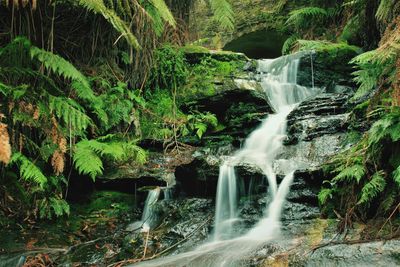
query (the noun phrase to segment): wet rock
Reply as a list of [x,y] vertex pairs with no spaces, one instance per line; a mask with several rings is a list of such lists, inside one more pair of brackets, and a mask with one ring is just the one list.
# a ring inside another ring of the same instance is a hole
[[[302,57],[300,64],[298,75],[298,84],[308,87],[312,87],[314,82],[314,87],[327,88],[328,91],[333,89],[337,85],[348,86],[354,89],[355,85],[352,79],[353,66],[349,63],[351,59],[358,55],[360,51],[354,47],[343,45],[324,50],[318,51],[313,54],[311,52]],[[311,65],[311,59],[313,63]]]
[[309,141],[322,135],[333,134],[347,130],[349,113],[348,101],[351,95],[347,94],[323,93],[310,100],[307,100],[302,103],[289,114],[287,126],[288,138],[285,142],[285,144],[294,144],[299,141]]
[[321,266],[354,266],[358,267],[373,266],[400,266],[400,240],[391,240],[384,242],[374,242],[355,244],[342,244],[323,247],[313,252],[305,261],[303,266],[310,266],[314,267]]
[[316,218],[320,216],[320,212],[318,207],[305,203],[297,203],[289,201],[287,201],[284,206],[284,210],[282,212],[282,220],[285,221],[292,222],[298,220],[303,220],[312,219]]

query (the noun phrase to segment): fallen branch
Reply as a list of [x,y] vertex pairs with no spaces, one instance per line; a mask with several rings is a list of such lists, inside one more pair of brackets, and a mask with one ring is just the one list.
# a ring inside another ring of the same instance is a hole
[[130,264],[137,263],[142,261],[146,261],[151,260],[158,257],[162,255],[184,242],[205,226],[213,217],[214,216],[209,216],[206,221],[194,230],[188,235],[186,237],[167,248],[160,252],[153,255],[153,256],[145,258],[144,257],[137,259],[131,259],[125,260],[110,264],[106,267],[120,267],[126,264]]

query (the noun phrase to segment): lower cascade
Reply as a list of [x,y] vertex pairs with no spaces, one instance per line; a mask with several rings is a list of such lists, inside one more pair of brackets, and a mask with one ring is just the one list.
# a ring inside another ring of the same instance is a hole
[[[245,142],[243,147],[232,156],[226,159],[220,167],[217,190],[214,228],[211,241],[200,246],[192,251],[147,262],[140,263],[134,266],[241,266],[243,259],[265,243],[279,238],[280,226],[280,218],[284,202],[294,177],[296,166],[295,161],[279,159],[279,154],[283,146],[283,141],[286,136],[286,124],[289,113],[301,102],[319,91],[315,88],[307,88],[297,84],[297,71],[302,54],[297,54],[274,59],[258,60],[258,71],[261,84],[275,113],[264,119],[260,127],[251,133]],[[241,182],[235,172],[235,166],[241,164],[248,164],[260,169],[268,181],[269,187],[268,193],[270,200],[266,208],[264,217],[252,228],[242,235],[235,228],[235,223],[239,221],[237,208],[240,195]],[[278,185],[277,174],[281,174],[285,177]]]

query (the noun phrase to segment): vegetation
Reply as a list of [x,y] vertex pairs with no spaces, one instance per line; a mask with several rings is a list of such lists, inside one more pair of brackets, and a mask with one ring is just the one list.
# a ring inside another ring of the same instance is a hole
[[[206,134],[225,128],[213,113],[188,108],[192,99],[217,94],[219,80],[237,75],[245,62],[238,60],[220,59],[224,53],[210,53],[208,49],[189,43],[188,15],[195,1],[157,0],[99,0],[81,1],[61,0],[51,0],[0,1],[0,223],[5,217],[32,223],[42,220],[52,220],[70,213],[69,191],[72,182],[89,181],[92,185],[110,165],[145,165],[150,156],[144,144],[149,140],[163,143],[164,152],[179,156],[188,146],[183,140],[201,141]],[[348,51],[359,55],[347,62],[354,67],[353,75],[357,90],[352,99],[352,121],[365,120],[365,129],[353,122],[348,132],[349,148],[325,165],[325,181],[319,195],[319,200],[325,215],[340,218],[346,227],[355,221],[381,217],[387,223],[396,217],[400,209],[400,7],[399,1],[382,0],[322,1],[314,0],[303,6],[299,4],[285,16],[284,31],[289,37],[281,50],[285,54],[301,50],[315,50],[327,54],[326,61]],[[212,20],[217,32],[232,32],[235,28],[235,12],[229,0],[211,0],[206,3],[213,14]],[[252,114],[238,118],[233,109],[254,110],[240,103],[227,111],[229,120],[253,120]],[[286,12],[290,1],[281,0],[267,14]],[[221,136],[231,143],[231,136]],[[194,53],[197,61],[190,60]],[[275,17],[263,14],[270,19]]]
[[[78,179],[79,175],[87,176],[94,180],[104,172],[104,162],[122,163],[133,161],[143,164],[148,154],[136,144],[140,139],[153,138],[164,140],[166,148],[179,148],[178,137],[192,135],[201,138],[207,130],[217,125],[216,117],[210,113],[197,113],[185,114],[178,109],[177,94],[185,85],[189,70],[182,51],[171,45],[159,46],[165,42],[179,43],[182,34],[171,11],[179,4],[170,3],[170,7],[162,0],[136,1],[31,1],[0,1],[0,24],[4,30],[0,39],[0,142],[1,194],[9,196],[2,205],[8,206],[4,215],[20,218],[54,218],[69,213],[67,198],[70,179]],[[224,0],[213,0],[211,7],[218,17],[222,27],[232,27],[233,19],[229,3]],[[48,15],[42,17],[44,10]]]
[[[378,48],[360,55],[351,61],[358,66],[358,70],[354,72],[355,80],[360,86],[353,98],[353,102],[368,94],[374,93],[371,100],[357,106],[355,112],[361,105],[368,106],[367,119],[375,121],[370,130],[366,132],[358,142],[347,151],[335,158],[327,167],[327,172],[336,175],[333,179],[326,183],[330,185],[320,192],[319,199],[322,204],[328,204],[327,208],[335,208],[346,214],[349,221],[355,218],[366,218],[377,215],[384,216],[392,216],[399,207],[400,186],[398,172],[400,163],[398,154],[400,135],[399,126],[400,114],[398,93],[399,87],[398,83],[400,76],[397,67],[400,51],[398,46],[400,33],[397,19],[386,31]],[[335,201],[340,204],[331,206]]]

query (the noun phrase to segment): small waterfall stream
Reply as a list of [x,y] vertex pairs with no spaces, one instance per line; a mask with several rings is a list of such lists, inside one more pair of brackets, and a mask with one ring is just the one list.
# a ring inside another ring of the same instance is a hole
[[160,195],[160,191],[161,191],[160,187],[156,187],[156,188],[149,191],[145,203],[142,215],[142,219],[141,220],[143,224],[142,229],[144,232],[148,232],[152,226],[154,214],[153,209],[154,204],[157,202]]
[[[260,127],[251,133],[240,150],[221,165],[217,189],[215,219],[214,231],[212,241],[205,244],[192,251],[148,262],[141,263],[136,266],[192,266],[197,267],[230,266],[240,266],[243,258],[267,242],[279,237],[280,225],[280,218],[284,202],[293,179],[296,168],[296,163],[289,160],[279,160],[279,169],[284,178],[278,186],[276,168],[276,163],[283,144],[283,140],[286,136],[286,120],[288,115],[300,102],[317,93],[317,89],[299,86],[296,82],[297,73],[300,57],[304,54],[297,54],[274,59],[258,60],[258,66],[259,78],[272,107],[276,113],[268,116],[262,123]],[[239,220],[237,208],[239,197],[239,181],[234,167],[242,163],[250,164],[262,170],[269,184],[269,193],[272,200],[266,208],[265,216],[251,229],[245,235],[237,236],[235,229],[235,222]]]

